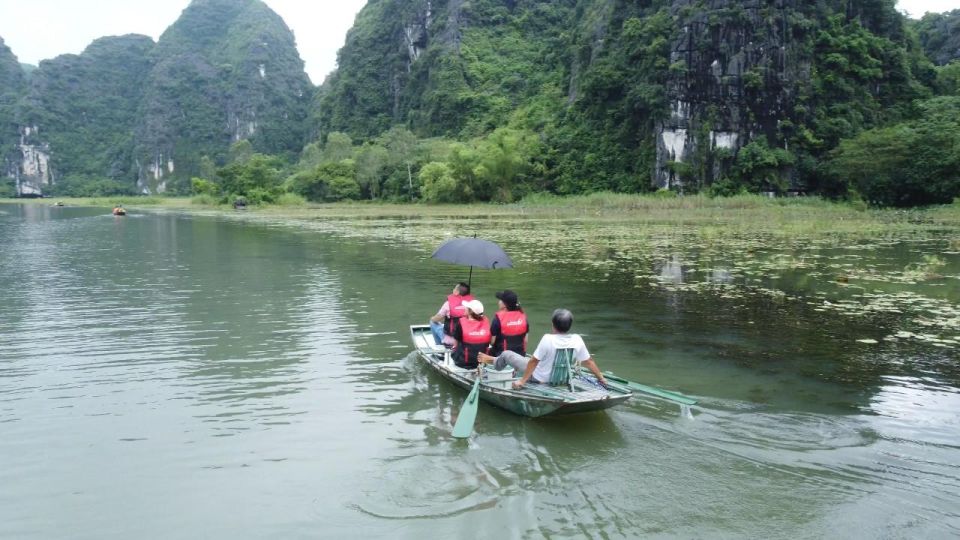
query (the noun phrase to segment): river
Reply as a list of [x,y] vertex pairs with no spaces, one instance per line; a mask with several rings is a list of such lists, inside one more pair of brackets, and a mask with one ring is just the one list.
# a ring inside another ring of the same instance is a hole
[[[952,538],[960,535],[960,365],[957,354],[960,259],[948,234],[853,245],[792,246],[774,251],[740,246],[683,250],[668,258],[612,240],[608,251],[578,244],[562,230],[518,233],[516,244],[499,239],[517,261],[514,270],[473,271],[474,292],[491,309],[495,290],[514,288],[532,321],[532,342],[548,330],[550,310],[567,306],[602,370],[697,397],[690,411],[643,395],[609,412],[530,420],[481,404],[473,438],[451,439],[451,423],[466,394],[417,363],[407,326],[425,322],[467,270],[428,258],[443,238],[497,227],[483,220],[333,220],[300,227],[276,220],[163,212],[110,216],[109,209],[0,204],[0,538],[637,538]],[[937,278],[913,280],[910,273],[932,254],[938,255]],[[889,279],[865,281],[884,271]]]

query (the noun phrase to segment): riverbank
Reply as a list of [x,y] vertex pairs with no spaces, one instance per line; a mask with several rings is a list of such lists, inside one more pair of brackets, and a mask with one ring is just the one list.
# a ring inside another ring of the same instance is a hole
[[[875,234],[960,227],[960,204],[914,209],[872,209],[856,203],[835,202],[815,197],[779,198],[773,199],[756,195],[744,195],[726,198],[712,198],[700,195],[677,197],[599,193],[590,195],[567,197],[536,195],[511,204],[493,204],[435,205],[411,203],[374,203],[352,202],[322,204],[268,205],[248,208],[245,213],[254,216],[310,221],[326,218],[412,218],[416,219],[447,218],[460,219],[508,217],[513,218],[628,222],[640,226],[678,226],[699,228],[707,235],[745,233],[751,231],[782,236],[817,234]],[[191,197],[149,197],[14,199],[4,201],[48,205],[60,202],[69,206],[112,206],[121,204],[129,208],[238,213],[228,205],[199,204]]]

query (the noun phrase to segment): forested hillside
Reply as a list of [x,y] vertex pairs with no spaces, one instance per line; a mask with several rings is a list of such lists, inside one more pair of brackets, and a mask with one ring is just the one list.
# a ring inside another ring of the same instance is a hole
[[[9,149],[15,145],[17,138],[17,127],[14,115],[16,103],[24,92],[25,75],[16,57],[0,37],[0,148]],[[5,182],[0,176],[0,197],[8,197],[14,194],[14,188],[10,182]],[[4,165],[3,152],[0,152],[0,166]],[[6,168],[2,167],[0,171]]]
[[[259,0],[194,0],[177,21],[160,38],[150,57],[155,65],[146,79],[146,96],[142,101],[134,151],[141,181],[146,187],[180,191],[187,189],[189,176],[200,174],[202,158],[222,163],[231,144],[248,140],[256,150],[268,153],[296,155],[305,142],[305,119],[313,88],[305,73],[291,33],[282,20]],[[164,185],[169,178],[180,185]]]
[[[119,191],[193,193],[221,200],[243,195],[254,202],[275,200],[288,191],[310,200],[375,199],[443,201],[511,201],[535,192],[567,194],[599,191],[732,194],[741,192],[806,193],[898,206],[949,202],[960,194],[960,63],[957,57],[959,11],[908,21],[890,0],[552,0],[377,0],[362,8],[338,55],[339,67],[318,90],[310,86],[286,25],[259,0],[195,0],[156,43],[131,36],[98,41],[81,55],[46,61],[24,83],[24,74],[3,76],[17,60],[0,48],[0,90],[9,95],[3,144],[9,178],[51,193]],[[49,178],[37,178],[45,164]]]
[[960,9],[945,13],[927,13],[918,21],[913,22],[922,45],[929,58],[939,65],[945,65],[956,60],[960,60]]
[[[52,181],[59,181],[62,189],[70,189],[71,185],[87,184],[89,190],[108,192],[122,191],[134,172],[131,148],[132,133],[137,121],[136,111],[143,94],[142,81],[152,66],[147,56],[154,44],[150,37],[135,35],[97,39],[80,55],[63,55],[45,62],[31,75],[29,89],[25,97],[20,101],[16,117],[20,126],[21,143],[34,151],[25,151],[27,164],[21,166],[28,177],[46,174],[45,182],[50,183],[50,170],[55,171]],[[49,170],[42,171],[44,155],[50,155]],[[31,165],[38,167],[35,173],[31,169]]]
[[259,0],[194,0],[157,43],[144,36],[109,37],[96,40],[79,55],[65,55],[41,62],[25,84],[4,75],[13,67],[22,80],[24,72],[6,48],[0,48],[0,93],[11,106],[0,110],[0,120],[6,119],[0,155],[5,156],[6,190],[16,187],[24,194],[55,193],[82,195],[147,192],[188,193],[191,178],[226,162],[232,144],[245,140],[255,149],[294,158],[305,144],[308,107],[314,91],[304,71],[292,34],[282,20]]
[[[681,0],[642,2],[607,0],[548,2],[483,0],[468,2],[376,2],[365,7],[340,54],[340,70],[328,80],[316,106],[320,133],[343,132],[355,139],[372,140],[390,125],[404,125],[420,138],[444,137],[463,141],[483,155],[484,137],[510,130],[510,137],[532,143],[518,146],[532,155],[513,155],[512,178],[498,177],[478,156],[475,163],[462,164],[463,152],[430,168],[425,183],[439,173],[452,194],[426,186],[423,195],[456,200],[465,196],[499,199],[541,189],[565,193],[611,190],[629,192],[665,188],[679,192],[798,191],[847,197],[852,184],[838,173],[832,158],[840,143],[866,130],[922,117],[921,101],[951,90],[937,84],[937,72],[892,0],[758,1],[754,2]],[[926,201],[942,201],[946,190]]]

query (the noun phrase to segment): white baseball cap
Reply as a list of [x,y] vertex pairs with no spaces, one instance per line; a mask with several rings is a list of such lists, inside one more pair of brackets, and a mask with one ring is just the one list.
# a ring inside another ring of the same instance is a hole
[[476,299],[461,303],[463,306],[468,309],[479,315],[482,315],[484,311],[484,307],[482,303]]

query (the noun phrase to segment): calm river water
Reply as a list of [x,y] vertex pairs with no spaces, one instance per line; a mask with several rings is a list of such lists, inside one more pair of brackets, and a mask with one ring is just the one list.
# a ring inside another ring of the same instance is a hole
[[[960,262],[947,237],[889,241],[880,246],[825,246],[766,254],[749,249],[647,260],[620,246],[599,254],[570,242],[525,237],[504,247],[517,255],[515,270],[474,271],[474,289],[487,306],[495,306],[494,290],[517,289],[540,337],[553,307],[567,306],[603,370],[699,397],[691,411],[643,396],[611,411],[554,419],[525,419],[481,404],[473,439],[458,442],[449,431],[465,394],[417,364],[408,335],[408,324],[425,322],[466,269],[432,261],[428,254],[444,238],[496,226],[488,223],[333,220],[306,228],[225,217],[153,213],[114,218],[107,210],[0,204],[0,538],[636,538],[948,538],[960,535],[960,366],[957,354]],[[866,271],[902,270],[929,253],[939,253],[941,279],[920,282],[881,280],[852,291],[823,276],[844,267],[854,282]]]

